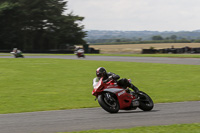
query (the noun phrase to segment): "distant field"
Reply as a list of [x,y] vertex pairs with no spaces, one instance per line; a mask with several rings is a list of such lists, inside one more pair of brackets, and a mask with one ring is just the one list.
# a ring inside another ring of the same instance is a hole
[[156,49],[171,48],[173,46],[175,48],[181,48],[186,46],[193,47],[200,47],[200,43],[157,43],[153,44],[130,44],[114,45],[90,45],[90,47],[94,47],[93,48],[101,50],[101,53],[121,53],[126,54],[137,53],[141,53],[142,49],[149,49],[150,47],[154,47]]

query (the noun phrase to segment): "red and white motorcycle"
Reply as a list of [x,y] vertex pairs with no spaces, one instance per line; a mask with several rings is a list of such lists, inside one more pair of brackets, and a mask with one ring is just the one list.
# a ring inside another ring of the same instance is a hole
[[118,85],[117,85],[116,81],[112,79],[104,84],[103,79],[102,77],[99,81],[98,78],[94,78],[93,81],[93,88],[92,95],[96,96],[96,99],[98,99],[98,102],[103,109],[110,113],[116,113],[120,110],[135,110],[137,107],[144,111],[150,111],[153,109],[154,105],[153,101],[152,100],[145,92],[139,91],[140,92],[136,95],[133,91],[131,91],[127,88],[128,89],[124,89]]
[[74,53],[78,58],[82,57],[85,58],[84,51],[83,49],[79,49],[74,52]]

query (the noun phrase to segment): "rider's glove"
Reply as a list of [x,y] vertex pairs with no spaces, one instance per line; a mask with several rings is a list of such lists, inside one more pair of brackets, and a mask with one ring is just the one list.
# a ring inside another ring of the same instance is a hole
[[109,76],[108,79],[111,80],[113,79],[113,76]]

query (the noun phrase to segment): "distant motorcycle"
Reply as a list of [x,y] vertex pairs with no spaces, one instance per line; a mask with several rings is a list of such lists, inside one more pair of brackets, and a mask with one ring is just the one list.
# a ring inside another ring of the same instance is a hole
[[74,53],[78,58],[82,57],[85,58],[84,51],[83,49],[79,49],[74,52]]
[[24,55],[23,55],[21,50],[17,50],[15,47],[12,52],[9,52],[14,55],[15,58],[20,58],[18,57],[24,58]]
[[96,79],[95,77],[93,80],[93,88],[92,95],[96,96],[96,99],[98,99],[98,102],[102,108],[106,111],[110,113],[116,113],[120,110],[135,110],[137,107],[144,111],[150,111],[153,109],[154,105],[153,101],[145,92],[139,91],[139,94],[136,95],[133,91],[131,91],[127,88],[128,89],[123,89],[123,88],[117,85],[116,81],[112,80],[106,83],[103,82],[103,78],[102,78],[98,81],[97,77]]

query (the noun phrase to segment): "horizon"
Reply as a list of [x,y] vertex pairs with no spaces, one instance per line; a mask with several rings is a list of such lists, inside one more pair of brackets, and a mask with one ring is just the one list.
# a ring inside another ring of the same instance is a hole
[[200,32],[200,29],[190,31],[188,30],[189,31],[184,30],[176,31],[160,31],[146,30],[103,30],[89,29],[84,29],[84,31],[116,31],[129,32],[133,31],[138,32],[142,32],[146,31],[153,32]]

